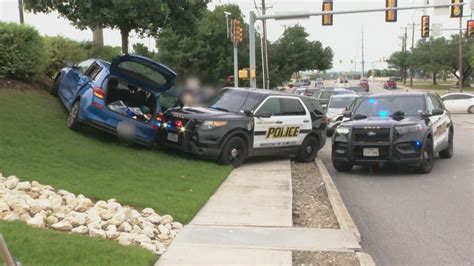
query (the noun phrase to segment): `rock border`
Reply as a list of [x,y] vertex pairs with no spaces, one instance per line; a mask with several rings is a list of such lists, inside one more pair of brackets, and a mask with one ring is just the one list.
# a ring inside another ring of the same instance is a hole
[[43,185],[36,181],[21,181],[15,176],[4,177],[0,172],[0,220],[11,221],[20,220],[33,227],[80,234],[89,236],[118,241],[123,246],[136,245],[149,250],[158,255],[163,254],[171,242],[183,227],[181,223],[174,221],[171,215],[159,215],[151,208],[145,208],[140,212],[129,206],[123,206],[114,199],[102,200],[95,202],[81,194],[77,195],[65,190],[58,190],[48,185]]

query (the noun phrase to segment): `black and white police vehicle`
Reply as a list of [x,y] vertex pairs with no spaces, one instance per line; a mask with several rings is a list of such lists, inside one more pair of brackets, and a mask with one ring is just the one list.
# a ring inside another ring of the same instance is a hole
[[436,152],[442,158],[451,158],[453,154],[453,139],[454,127],[449,113],[445,108],[439,96],[431,93],[414,92],[410,93],[381,94],[365,96],[358,101],[353,111],[345,111],[344,116],[350,119],[340,124],[336,129],[332,141],[332,162],[337,171],[350,171],[354,165],[392,164],[409,165],[416,167],[419,173],[428,173],[432,170]]
[[318,151],[325,145],[327,120],[322,108],[315,98],[267,90],[238,88],[224,88],[209,103],[199,107],[185,107],[170,109],[163,115],[160,133],[160,142],[162,146],[198,155],[206,158],[215,159],[222,164],[231,164],[236,167],[243,163],[247,156],[295,154],[298,161],[308,162],[314,160]]

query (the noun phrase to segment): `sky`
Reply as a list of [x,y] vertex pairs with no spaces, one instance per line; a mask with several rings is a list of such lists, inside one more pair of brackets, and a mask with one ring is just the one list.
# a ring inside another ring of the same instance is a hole
[[[402,41],[400,37],[404,35],[405,27],[408,26],[407,37],[408,50],[412,40],[412,30],[410,25],[414,22],[419,24],[424,10],[407,10],[398,12],[398,21],[394,23],[385,23],[385,12],[337,15],[333,19],[333,26],[321,26],[321,17],[313,17],[309,19],[291,20],[267,20],[267,32],[269,41],[276,41],[282,34],[285,27],[297,24],[304,26],[309,35],[309,40],[319,40],[325,46],[329,46],[334,50],[333,71],[348,71],[361,69],[361,57],[362,29],[364,29],[364,50],[366,66],[366,70],[373,68],[386,68],[386,63],[379,62],[383,58],[387,58],[394,52],[402,49]],[[75,28],[65,19],[59,17],[57,13],[41,14],[25,13],[25,23],[33,26],[38,29],[41,34],[53,36],[58,35],[81,41],[93,39],[91,31],[82,31]],[[281,14],[287,12],[321,12],[322,0],[266,0],[267,14]],[[333,0],[334,11],[385,8],[385,0]],[[453,29],[459,27],[459,20],[450,18],[447,10],[439,10],[427,9],[427,15],[431,15],[431,24],[441,24],[443,29]],[[18,22],[18,0],[0,0],[0,21]],[[248,23],[248,15],[250,11],[256,11],[255,5],[260,6],[262,0],[212,0],[208,7],[211,11],[216,5],[232,3],[238,4],[245,15],[245,19]],[[109,45],[120,46],[120,34],[118,30],[104,29],[104,42]],[[140,38],[137,34],[131,33],[130,44],[140,42],[153,49],[156,42],[151,38]],[[423,5],[426,0],[398,0],[398,7]],[[415,42],[420,39],[420,27],[418,24],[415,28]],[[442,36],[448,37],[457,31],[443,30]],[[431,4],[445,2],[450,0],[431,0]],[[464,15],[471,15],[469,7],[465,6]],[[261,22],[257,22],[257,26],[261,29]],[[351,64],[351,60],[358,64]]]

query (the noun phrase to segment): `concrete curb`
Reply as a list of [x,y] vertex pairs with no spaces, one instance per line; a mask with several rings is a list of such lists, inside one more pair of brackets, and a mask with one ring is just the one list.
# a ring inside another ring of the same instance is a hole
[[372,258],[368,253],[360,252],[356,252],[356,254],[358,258],[360,265],[361,266],[374,266],[376,265]]
[[332,206],[337,219],[340,226],[342,230],[347,230],[353,233],[359,243],[361,242],[361,235],[358,229],[348,211],[341,197],[339,192],[332,179],[324,164],[318,156],[315,161],[321,173],[322,179],[325,184],[329,200]]

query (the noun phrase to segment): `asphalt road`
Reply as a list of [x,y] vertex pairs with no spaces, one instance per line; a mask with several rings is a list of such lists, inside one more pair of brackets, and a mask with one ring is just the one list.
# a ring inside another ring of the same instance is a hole
[[[378,265],[474,265],[474,120],[474,115],[453,115],[455,125],[454,156],[450,159],[436,159],[434,168],[430,174],[421,175],[407,169],[391,167],[370,169],[366,167],[356,167],[349,173],[338,173],[332,166],[330,155],[330,139],[320,154],[337,186],[339,191],[362,235],[362,245],[364,250],[370,254]],[[371,92],[383,91],[381,84],[371,83]]]

